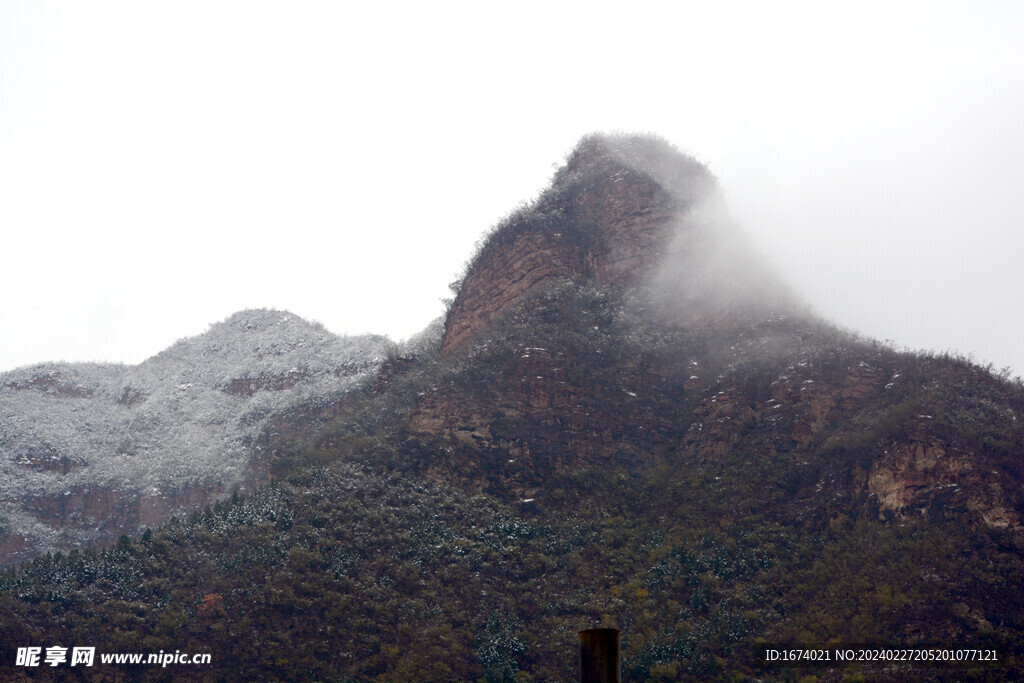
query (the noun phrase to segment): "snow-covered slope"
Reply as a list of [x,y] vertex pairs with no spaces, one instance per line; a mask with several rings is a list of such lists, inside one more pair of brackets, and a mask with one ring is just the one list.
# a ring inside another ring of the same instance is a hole
[[374,375],[385,352],[386,338],[378,336],[341,337],[287,312],[260,310],[237,313],[198,336],[182,340],[139,365],[49,363],[21,368],[0,375],[0,563],[52,547],[72,547],[109,534],[135,531],[110,527],[154,524],[181,507],[201,505],[217,494],[230,492],[246,478],[251,452],[248,445],[274,415],[300,406],[312,408],[327,405],[364,386]]

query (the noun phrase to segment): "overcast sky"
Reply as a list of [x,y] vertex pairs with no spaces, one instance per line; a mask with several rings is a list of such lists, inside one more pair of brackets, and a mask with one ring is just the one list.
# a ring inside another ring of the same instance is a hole
[[758,246],[821,313],[848,328],[906,347],[956,350],[1024,375],[1024,235],[1024,2],[488,3],[254,2],[43,2],[0,0],[0,370],[47,360],[138,362],[245,307],[281,307],[343,333],[379,332],[401,340],[443,313],[441,300],[480,236],[516,204],[535,197],[581,135],[597,130],[655,131],[706,163],[718,177],[732,212]]

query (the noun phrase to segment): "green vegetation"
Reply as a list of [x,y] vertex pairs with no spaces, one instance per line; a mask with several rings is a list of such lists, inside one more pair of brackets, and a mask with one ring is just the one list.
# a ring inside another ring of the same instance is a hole
[[[824,525],[783,521],[769,497],[748,498],[749,478],[731,465],[645,472],[583,470],[553,483],[547,509],[524,509],[432,482],[350,463],[310,467],[290,478],[105,550],[49,555],[0,575],[0,635],[9,648],[35,644],[95,645],[100,652],[163,651],[213,652],[215,677],[291,680],[569,680],[573,677],[577,629],[609,624],[623,629],[623,666],[629,680],[671,680],[760,675],[753,647],[758,642],[879,643],[944,642],[997,648],[1006,667],[1017,667],[1024,601],[1019,580],[1024,562],[1010,538],[997,532],[974,532],[955,524],[919,521],[900,526],[844,516]],[[146,679],[210,678],[210,673],[180,667],[145,671]],[[788,474],[757,471],[770,487],[787,488]]]

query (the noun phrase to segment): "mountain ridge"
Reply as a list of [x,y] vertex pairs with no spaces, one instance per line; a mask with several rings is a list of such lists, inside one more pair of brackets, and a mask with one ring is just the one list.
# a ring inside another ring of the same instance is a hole
[[[458,356],[463,370],[446,370],[413,400],[404,426],[419,450],[447,455],[429,458],[432,476],[464,482],[474,490],[509,489],[512,496],[536,499],[549,470],[628,463],[647,466],[715,460],[738,450],[763,451],[780,458],[806,457],[820,449],[833,452],[860,438],[855,432],[881,418],[892,432],[869,428],[879,452],[835,493],[882,516],[940,507],[958,510],[982,524],[1019,529],[1024,515],[1022,488],[995,462],[986,463],[991,475],[980,477],[964,454],[977,450],[976,436],[940,417],[925,425],[908,411],[917,402],[920,413],[967,414],[955,394],[925,402],[940,389],[897,402],[905,362],[920,366],[922,359],[896,353],[829,325],[805,308],[753,255],[714,203],[714,180],[691,160],[660,139],[592,136],[581,141],[546,193],[499,225],[472,260],[446,320],[441,354]],[[608,276],[598,266],[609,242],[631,245],[628,265]],[[672,178],[696,178],[701,190],[672,194],[653,179],[676,167]],[[985,384],[952,358],[947,368],[935,361],[935,371],[957,378],[956,383]],[[998,380],[983,389],[1021,410],[1010,385]],[[574,252],[561,246],[536,249],[538,242],[573,233]],[[610,239],[600,234],[611,224],[615,231],[644,235],[638,244],[627,234]],[[1024,437],[1012,419],[1002,425],[1020,443]],[[1014,442],[1003,442],[1001,458],[1013,456]],[[644,154],[660,169],[644,172]],[[501,289],[496,306],[486,298]],[[663,161],[676,155],[676,166]]]
[[369,335],[345,339],[289,313],[261,309],[238,312],[196,336],[182,339],[138,365],[49,363],[27,366],[0,374],[0,464],[4,477],[0,492],[5,520],[0,525],[0,564],[53,548],[69,549],[94,541],[111,541],[124,532],[135,533],[212,502],[218,497],[251,487],[268,478],[257,448],[261,432],[273,422],[273,415],[301,405],[309,409],[342,400],[344,395],[371,381],[385,350],[386,338]]
[[[348,400],[295,406],[273,417],[257,436],[272,482],[106,549],[47,555],[0,575],[0,632],[11,643],[94,642],[112,653],[147,648],[215,652],[214,668],[155,674],[197,680],[238,677],[317,680],[569,680],[581,628],[602,626],[622,629],[623,671],[633,680],[792,679],[800,673],[766,664],[756,651],[763,643],[964,647],[998,654],[987,663],[866,662],[857,671],[818,666],[811,675],[942,680],[1022,675],[1024,658],[1024,386],[953,355],[905,353],[833,326],[806,310],[751,253],[715,205],[709,177],[657,137],[586,137],[547,193],[498,225],[469,266],[447,316],[412,345],[388,347]],[[217,373],[219,394],[239,403],[286,392],[294,365],[283,356],[271,381],[256,373]],[[665,191],[656,180],[692,178],[702,187]],[[525,283],[487,302],[488,281]],[[71,395],[91,389],[85,382],[55,380],[36,389],[66,386]]]

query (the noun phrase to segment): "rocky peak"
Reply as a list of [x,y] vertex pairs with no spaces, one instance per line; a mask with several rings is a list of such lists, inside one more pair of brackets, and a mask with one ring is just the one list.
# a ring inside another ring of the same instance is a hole
[[[709,220],[701,208],[711,204],[717,184],[705,166],[656,137],[591,135],[580,141],[546,191],[533,203],[518,209],[499,223],[471,261],[445,322],[442,352],[453,352],[464,346],[477,332],[508,309],[559,278],[589,282],[598,286],[642,283],[666,289],[683,290],[691,300],[715,294],[719,299],[724,286],[733,287],[728,272],[738,272],[741,261],[732,227],[723,221]],[[675,290],[668,299],[679,298]]]
[[431,465],[435,474],[483,490],[502,490],[530,499],[558,473],[589,466],[646,466],[652,463],[721,464],[741,453],[761,456],[768,473],[794,463],[816,467],[818,480],[787,503],[796,519],[812,510],[861,508],[883,516],[967,514],[978,525],[1016,530],[1024,528],[1016,461],[1020,452],[1020,391],[954,359],[926,359],[903,356],[834,329],[801,307],[747,243],[720,207],[714,180],[702,166],[657,139],[592,136],[582,141],[539,198],[502,221],[472,261],[446,320],[442,351],[460,353],[449,376],[420,395],[408,418],[408,432],[427,445],[425,452],[447,454]]

